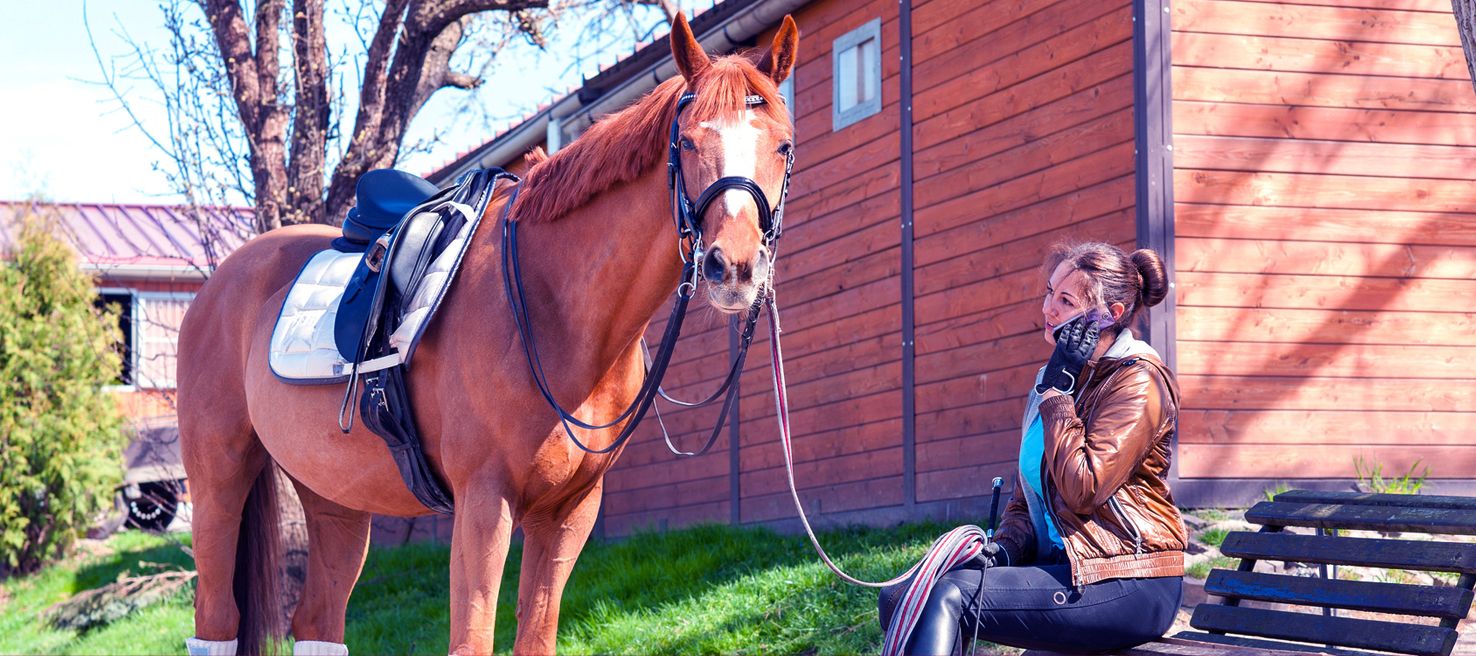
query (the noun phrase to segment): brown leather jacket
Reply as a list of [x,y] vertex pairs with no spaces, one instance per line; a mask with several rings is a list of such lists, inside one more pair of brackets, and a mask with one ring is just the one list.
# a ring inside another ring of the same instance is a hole
[[[1186,531],[1167,484],[1171,438],[1176,425],[1179,391],[1174,377],[1158,358],[1145,353],[1089,362],[1080,377],[1086,382],[1075,397],[1055,396],[1039,404],[1044,440],[1042,475],[1047,508],[1061,536],[1071,567],[1074,586],[1115,578],[1183,576]],[[1017,472],[1013,493],[995,536],[1014,565],[1033,561],[1036,537],[1021,478]]]

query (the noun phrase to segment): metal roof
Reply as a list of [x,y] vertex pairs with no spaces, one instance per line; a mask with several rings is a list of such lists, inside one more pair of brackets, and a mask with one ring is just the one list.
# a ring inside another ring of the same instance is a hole
[[32,213],[55,227],[58,233],[74,247],[86,268],[104,273],[135,277],[166,277],[206,271],[253,235],[252,209],[239,207],[212,207],[192,208],[185,206],[84,203],[42,203],[27,201],[0,201],[0,250],[11,251],[19,236],[21,219]]

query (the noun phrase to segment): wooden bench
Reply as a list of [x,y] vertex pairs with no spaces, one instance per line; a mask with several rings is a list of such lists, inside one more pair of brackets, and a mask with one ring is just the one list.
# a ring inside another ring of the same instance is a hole
[[[1213,656],[1322,653],[1361,654],[1366,650],[1433,656],[1449,656],[1457,643],[1457,624],[1469,614],[1476,582],[1476,544],[1384,537],[1347,537],[1336,534],[1340,530],[1418,533],[1436,535],[1476,535],[1476,499],[1447,496],[1422,496],[1291,490],[1247,510],[1246,521],[1262,526],[1259,532],[1229,533],[1221,547],[1222,554],[1242,559],[1237,570],[1213,570],[1204,584],[1206,594],[1223,598],[1223,604],[1203,603],[1194,608],[1190,630],[1119,653],[1128,656]],[[1454,573],[1460,576],[1455,586],[1344,580],[1326,574],[1336,565]],[[1257,561],[1319,564],[1321,576],[1254,572]],[[1320,614],[1285,609],[1298,606],[1321,610]],[[1316,534],[1290,533],[1289,528],[1315,529]],[[1361,617],[1338,616],[1341,610],[1358,611]],[[1030,651],[1028,656],[1044,656],[1050,652]],[[1362,616],[1377,612],[1377,619]]]

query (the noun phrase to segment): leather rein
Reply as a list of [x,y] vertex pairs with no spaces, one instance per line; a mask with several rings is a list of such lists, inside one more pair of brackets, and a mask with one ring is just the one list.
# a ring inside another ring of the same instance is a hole
[[[811,542],[825,565],[846,582],[865,587],[882,587],[901,582],[926,565],[921,561],[890,581],[872,582],[853,577],[836,565],[821,546],[806,515],[795,484],[787,395],[780,343],[781,330],[771,275],[745,316],[738,352],[719,389],[699,402],[684,402],[667,395],[660,385],[670,363],[689,302],[696,291],[703,248],[702,218],[712,202],[726,190],[737,189],[752,196],[757,206],[760,227],[773,262],[777,257],[777,241],[782,232],[782,220],[794,159],[792,147],[786,155],[785,172],[778,203],[772,206],[756,181],[742,176],[721,177],[710,185],[693,202],[688,195],[680,161],[679,133],[681,112],[696,96],[689,91],[680,96],[670,132],[667,182],[673,196],[673,212],[682,264],[682,275],[662,340],[654,358],[647,353],[646,373],[636,397],[618,416],[604,424],[591,424],[578,419],[561,406],[550,391],[532,331],[517,250],[517,222],[509,219],[520,186],[515,188],[502,213],[502,245],[504,285],[531,372],[541,395],[558,415],[566,433],[578,448],[588,453],[602,454],[614,451],[627,442],[658,396],[682,407],[703,407],[724,398],[722,412],[703,446],[693,453],[677,449],[662,426],[667,446],[675,455],[698,456],[714,446],[739,391],[733,384],[741,372],[761,310],[769,309],[771,361],[776,406],[789,489],[800,519]],[[630,418],[613,443],[595,450],[579,440],[572,427],[595,430],[613,427]],[[971,542],[958,553],[971,558],[981,547]],[[762,96],[747,96],[747,106],[764,104]]]
[[[740,350],[723,382],[715,392],[699,402],[683,402],[668,395],[660,386],[671,360],[690,301],[697,288],[704,245],[702,219],[710,205],[727,190],[739,190],[754,198],[764,242],[772,256],[782,229],[783,208],[793,164],[793,150],[787,153],[784,178],[778,203],[771,205],[757,182],[744,176],[723,176],[704,189],[695,202],[690,199],[680,163],[680,115],[696,96],[688,91],[679,98],[668,145],[668,185],[673,197],[673,214],[682,266],[681,279],[657,354],[647,362],[645,376],[636,397],[618,416],[603,424],[592,424],[578,419],[560,405],[551,392],[532,330],[521,271],[517,240],[518,223],[509,216],[521,186],[515,187],[502,212],[502,249],[504,286],[531,372],[541,396],[557,414],[564,429],[576,446],[587,453],[602,454],[616,450],[630,438],[658,395],[682,407],[703,407],[723,398],[723,408],[716,425],[701,449],[692,453],[677,449],[666,434],[667,447],[679,455],[699,455],[709,450],[719,436],[738,393],[733,383],[741,372],[765,298],[771,294],[772,287],[767,283],[754,304],[749,308],[740,338]],[[573,427],[596,431],[612,427],[630,419],[610,445],[595,450],[578,439]],[[763,98],[753,94],[744,101],[749,107],[764,104]]]

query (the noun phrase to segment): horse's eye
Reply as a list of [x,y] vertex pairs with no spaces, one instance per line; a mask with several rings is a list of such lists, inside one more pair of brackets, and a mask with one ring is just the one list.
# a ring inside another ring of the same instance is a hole
[[786,156],[786,157],[790,155],[793,149],[793,141],[786,141],[781,143],[777,151],[780,155]]
[[682,137],[679,142],[680,146],[683,150],[691,151],[695,151],[695,145],[692,140],[686,137]]

